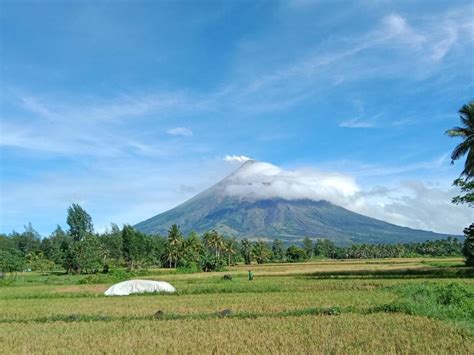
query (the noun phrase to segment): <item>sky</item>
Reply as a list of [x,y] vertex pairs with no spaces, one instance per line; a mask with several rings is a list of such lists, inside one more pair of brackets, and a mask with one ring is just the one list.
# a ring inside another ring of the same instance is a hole
[[459,124],[458,108],[474,98],[474,5],[471,1],[307,0],[267,1],[24,1],[0,0],[0,233],[19,231],[29,222],[44,236],[52,232],[58,224],[64,227],[68,205],[77,202],[91,214],[96,230],[102,231],[113,222],[134,224],[179,204],[225,177],[249,158],[268,163],[283,187],[273,194],[284,194],[288,181],[297,185],[300,196],[314,196],[315,186],[330,186],[337,192],[324,197],[354,211],[405,226],[461,235],[463,227],[474,220],[473,208],[451,205],[450,200],[457,192],[451,185],[462,169],[463,160],[451,165],[450,153],[459,141],[446,135],[445,130]]

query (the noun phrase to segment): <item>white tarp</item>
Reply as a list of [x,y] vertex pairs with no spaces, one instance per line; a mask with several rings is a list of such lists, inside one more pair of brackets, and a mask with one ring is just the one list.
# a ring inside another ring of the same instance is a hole
[[174,293],[176,290],[172,285],[166,282],[161,281],[143,280],[129,280],[113,285],[103,293],[107,296],[118,296],[129,295],[135,293],[160,292]]

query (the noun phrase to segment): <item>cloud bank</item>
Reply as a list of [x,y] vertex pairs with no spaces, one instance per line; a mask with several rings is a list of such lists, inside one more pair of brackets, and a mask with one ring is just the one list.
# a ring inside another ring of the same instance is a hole
[[394,186],[379,186],[363,189],[352,176],[338,173],[321,171],[309,168],[305,169],[285,170],[269,163],[249,161],[227,179],[226,192],[232,196],[238,196],[245,199],[259,199],[280,198],[290,200],[305,199],[318,200],[325,200],[358,213],[399,225],[419,229],[430,230],[443,233],[462,234],[462,228],[472,222],[474,216],[472,210],[465,206],[456,206],[451,203],[451,198],[458,192],[454,189],[447,189],[429,186],[420,181],[406,181]]

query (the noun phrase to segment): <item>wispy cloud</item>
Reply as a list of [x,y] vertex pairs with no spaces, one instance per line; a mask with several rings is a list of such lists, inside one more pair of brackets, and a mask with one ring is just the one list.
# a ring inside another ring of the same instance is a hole
[[363,119],[353,118],[355,119],[346,120],[339,123],[339,127],[350,128],[374,128],[375,124],[371,122],[362,120]]
[[245,162],[249,160],[251,160],[252,159],[248,157],[243,155],[227,155],[224,157],[224,161],[231,162],[237,162],[241,163]]
[[172,128],[167,130],[166,132],[168,135],[175,136],[179,136],[188,137],[193,135],[193,133],[190,129],[183,127],[175,127],[177,128]]

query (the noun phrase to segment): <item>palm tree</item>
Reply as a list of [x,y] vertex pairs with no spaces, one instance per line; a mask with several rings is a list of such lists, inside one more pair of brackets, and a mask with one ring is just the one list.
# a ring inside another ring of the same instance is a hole
[[178,248],[181,246],[183,240],[183,236],[181,231],[179,227],[175,224],[173,224],[168,232],[168,240],[169,244]]
[[166,243],[164,250],[164,252],[162,258],[163,258],[163,262],[167,263],[169,268],[176,267],[177,264],[178,252],[177,248],[173,245],[169,243]]
[[459,111],[462,127],[455,127],[445,132],[451,137],[460,137],[464,140],[453,150],[451,157],[452,163],[465,155],[467,155],[463,170],[461,176],[466,176],[466,180],[474,178],[474,100],[463,106]]
[[260,240],[254,243],[253,244],[252,249],[252,253],[256,260],[258,264],[262,264],[266,262],[269,258],[271,254],[271,251],[267,243],[263,241]]
[[250,265],[251,263],[251,253],[252,249],[251,242],[246,238],[245,238],[241,240],[241,245],[240,249],[244,259],[246,265]]
[[227,265],[230,266],[231,265],[231,261],[232,255],[236,254],[235,245],[235,239],[229,239],[224,241],[223,251],[227,254],[228,259],[227,261]]
[[222,238],[218,233],[217,231],[213,230],[210,232],[205,233],[203,237],[205,245],[216,252],[215,253],[216,260],[218,260],[220,256],[220,253],[223,248],[223,242]]

